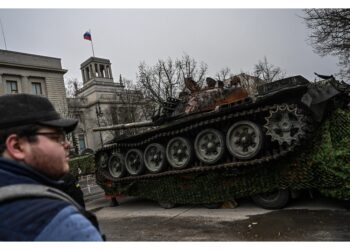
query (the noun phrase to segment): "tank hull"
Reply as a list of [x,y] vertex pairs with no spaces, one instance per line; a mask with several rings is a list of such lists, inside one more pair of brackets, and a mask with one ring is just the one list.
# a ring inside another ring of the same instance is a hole
[[[213,203],[268,192],[277,189],[297,190],[307,188],[315,188],[320,190],[349,185],[326,167],[324,163],[328,154],[323,154],[325,150],[335,150],[333,146],[325,142],[330,132],[330,124],[335,118],[331,115],[342,113],[341,117],[348,117],[348,113],[330,105],[343,92],[333,86],[331,92],[327,87],[318,85],[319,95],[315,95],[315,88],[296,76],[288,81],[294,81],[294,84],[279,83],[271,90],[262,89],[255,98],[246,98],[223,104],[214,110],[169,118],[168,122],[151,130],[135,136],[119,139],[112,145],[97,151],[96,156],[98,182],[108,195],[122,194],[142,197],[168,203],[189,204]],[[120,167],[118,161],[131,171],[144,163],[149,166],[136,174],[114,172],[110,171],[112,165]],[[341,138],[350,138],[350,129],[346,128]],[[350,199],[347,194],[337,198]],[[345,163],[338,159],[335,165]],[[331,127],[340,126],[333,122]],[[326,144],[325,148],[317,146]]]

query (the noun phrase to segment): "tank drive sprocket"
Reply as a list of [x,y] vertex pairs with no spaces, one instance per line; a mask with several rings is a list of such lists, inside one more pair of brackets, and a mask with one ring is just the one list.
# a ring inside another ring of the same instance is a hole
[[270,136],[272,141],[277,141],[281,145],[285,143],[288,145],[292,145],[293,142],[297,142],[306,135],[306,129],[307,125],[305,121],[305,117],[300,109],[295,105],[281,104],[277,105],[275,109],[269,111],[270,115],[265,118],[266,122],[264,126],[267,130],[266,134]]

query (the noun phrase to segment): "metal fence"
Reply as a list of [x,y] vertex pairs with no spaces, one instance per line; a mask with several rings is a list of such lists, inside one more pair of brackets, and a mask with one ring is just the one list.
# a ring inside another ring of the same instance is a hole
[[82,190],[85,195],[92,194],[99,192],[103,191],[102,190],[96,183],[95,175],[84,175],[79,177],[79,183]]

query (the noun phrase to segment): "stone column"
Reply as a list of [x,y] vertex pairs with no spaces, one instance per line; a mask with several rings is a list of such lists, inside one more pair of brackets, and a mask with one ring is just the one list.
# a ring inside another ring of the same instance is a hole
[[84,69],[84,73],[86,81],[86,82],[90,79],[89,76],[89,72],[88,67],[85,67]]
[[90,63],[91,71],[91,78],[96,78],[96,74],[95,65],[93,62],[91,65]]
[[108,78],[109,78],[108,65],[105,65],[105,77]]
[[87,82],[86,81],[85,73],[85,69],[84,67],[81,71],[82,75],[83,83]]
[[104,78],[108,78],[108,76],[106,75],[108,75],[106,71],[106,65],[103,65],[103,69],[102,73],[103,71],[103,76]]
[[32,92],[32,88],[31,84],[28,80],[28,77],[26,76],[22,76],[21,78],[21,82],[18,82],[18,93],[29,93],[33,94]]
[[86,80],[87,82],[90,78],[89,76],[89,72],[90,72],[88,67],[85,67],[84,70],[84,72]]
[[106,68],[106,78],[111,78],[111,77],[109,73],[109,68],[107,64],[105,70]]
[[101,64],[97,63],[99,64],[95,64],[97,65],[98,77],[101,78],[103,77],[101,70]]
[[111,65],[108,66],[109,75],[111,79],[113,78],[112,73]]

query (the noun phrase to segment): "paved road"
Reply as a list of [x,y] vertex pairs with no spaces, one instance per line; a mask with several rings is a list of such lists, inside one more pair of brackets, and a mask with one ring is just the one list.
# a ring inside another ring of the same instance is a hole
[[109,200],[105,199],[102,190],[95,186],[95,193],[87,193],[86,199],[88,209],[95,212],[99,220],[101,229],[110,241],[350,241],[350,212],[340,203],[331,199],[321,198],[311,199],[307,197],[294,200],[287,209],[271,211],[256,207],[250,200],[239,200],[238,208],[224,209],[209,209],[199,206],[181,206],[171,209],[161,208],[156,202],[134,198],[125,198],[120,200],[120,206],[114,207],[109,206]]

